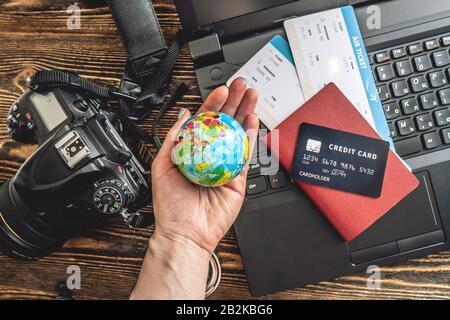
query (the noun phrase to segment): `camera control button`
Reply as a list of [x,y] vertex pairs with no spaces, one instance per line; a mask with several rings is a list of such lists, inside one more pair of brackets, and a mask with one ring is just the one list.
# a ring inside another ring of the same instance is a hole
[[211,79],[217,81],[221,80],[224,74],[223,70],[222,69],[218,67],[214,67],[214,68],[210,70],[210,75]]
[[93,204],[97,211],[104,214],[109,215],[115,214],[121,212],[125,207],[127,195],[123,188],[123,184],[119,181],[115,180],[106,180],[96,184],[93,197]]
[[13,128],[17,128],[19,125],[19,121],[14,117],[9,117],[7,121],[9,126]]
[[86,112],[88,110],[89,106],[89,104],[84,100],[80,99],[73,102],[74,107],[80,111],[82,112]]
[[128,193],[127,195],[127,199],[128,203],[132,203],[136,201],[136,195],[135,197],[134,193]]
[[28,121],[27,124],[27,129],[30,130],[30,131],[35,129],[35,125],[33,121]]

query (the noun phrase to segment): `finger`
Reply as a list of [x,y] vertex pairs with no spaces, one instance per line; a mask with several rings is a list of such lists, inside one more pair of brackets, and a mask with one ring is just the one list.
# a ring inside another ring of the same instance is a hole
[[258,94],[256,90],[252,88],[247,90],[246,91],[239,107],[236,113],[235,118],[241,125],[243,125],[249,115],[253,114],[255,110],[258,99]]
[[228,98],[229,94],[229,89],[225,86],[221,86],[212,91],[198,111],[198,112],[217,111],[217,112],[221,110],[226,102]]
[[222,112],[234,117],[239,106],[240,105],[247,88],[246,80],[242,78],[236,78],[231,84],[229,90],[229,95],[227,100],[221,111]]
[[180,129],[185,122],[191,117],[191,113],[186,109],[181,109],[179,114],[179,118],[173,126],[166,135],[164,142],[161,147],[158,153],[158,157],[162,160],[165,161],[169,160],[171,163],[171,153],[178,134]]
[[253,151],[255,147],[255,143],[258,137],[259,123],[259,119],[255,114],[251,114],[247,116],[247,117],[244,124],[244,128],[248,137],[249,141],[249,158],[244,169],[241,174],[242,175],[246,178],[248,173],[250,161],[252,160],[251,157],[253,153]]

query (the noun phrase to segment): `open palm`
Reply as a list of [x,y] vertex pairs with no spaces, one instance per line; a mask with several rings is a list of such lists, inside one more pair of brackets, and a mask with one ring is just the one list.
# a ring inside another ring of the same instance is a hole
[[[158,235],[174,241],[191,241],[208,252],[212,252],[236,219],[243,203],[245,193],[248,164],[239,176],[227,185],[214,188],[207,188],[195,185],[188,181],[178,170],[171,159],[171,153],[176,135],[183,123],[191,116],[187,111],[170,130],[161,149],[152,166],[153,199],[156,223],[155,231]],[[228,88],[223,86],[215,90],[211,93],[198,112],[217,111],[225,113],[235,118],[244,128],[249,136],[249,144],[251,150],[256,139],[259,122],[257,116],[253,113],[257,102],[257,92],[253,89],[247,89],[245,80],[238,78]]]

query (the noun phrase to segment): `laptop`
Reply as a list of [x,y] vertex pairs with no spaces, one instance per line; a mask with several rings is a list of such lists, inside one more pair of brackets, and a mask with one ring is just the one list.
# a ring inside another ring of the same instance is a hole
[[[259,296],[366,271],[370,265],[383,266],[449,249],[450,215],[450,91],[450,0],[409,0],[375,1],[381,12],[381,29],[369,30],[366,23],[373,1],[315,0],[175,0],[188,41],[201,93],[204,99],[214,88],[223,84],[250,58],[276,34],[284,36],[283,21],[290,18],[350,4],[354,6],[370,59],[379,94],[397,151],[420,181],[420,187],[353,241],[346,243],[302,191],[295,187],[287,173],[281,170],[270,176],[261,175],[261,164],[252,165],[249,174],[246,199],[235,225],[239,246],[252,295]],[[253,156],[258,157],[257,149]]]

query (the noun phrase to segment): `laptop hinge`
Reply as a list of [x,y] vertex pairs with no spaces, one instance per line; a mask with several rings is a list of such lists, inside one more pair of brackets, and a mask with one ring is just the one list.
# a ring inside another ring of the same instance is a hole
[[192,58],[196,66],[196,67],[200,67],[213,64],[223,60],[224,59],[220,42],[218,35],[215,33],[205,37],[189,42],[188,44]]

